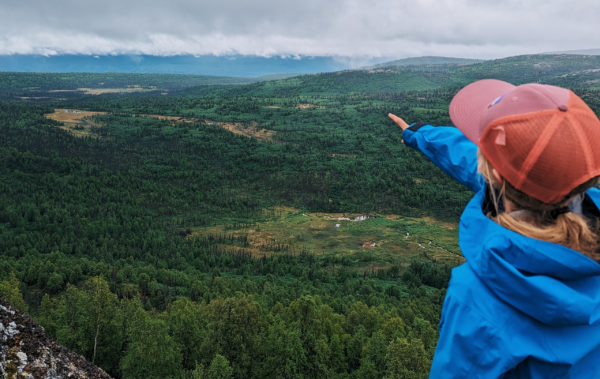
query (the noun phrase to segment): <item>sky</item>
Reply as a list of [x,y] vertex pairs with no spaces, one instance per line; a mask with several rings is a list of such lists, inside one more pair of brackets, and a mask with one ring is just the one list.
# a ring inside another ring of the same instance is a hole
[[0,4],[0,55],[21,54],[75,54],[106,55],[110,54],[151,55],[246,55],[299,57],[308,56],[333,56],[341,59],[388,58],[393,59],[429,55],[488,59],[543,52],[600,48],[600,36],[597,26],[600,15],[600,1],[596,0],[270,0],[109,0],[93,1],[71,0],[2,0]]

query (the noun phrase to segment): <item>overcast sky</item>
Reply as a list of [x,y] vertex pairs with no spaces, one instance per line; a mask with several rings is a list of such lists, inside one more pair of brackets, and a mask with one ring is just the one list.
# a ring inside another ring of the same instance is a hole
[[0,54],[55,54],[60,53],[103,54],[150,54],[154,55],[201,54],[287,55],[398,58],[427,55],[484,58],[493,58],[540,52],[600,48],[600,0],[594,0],[271,0],[28,0],[1,0],[0,5]]

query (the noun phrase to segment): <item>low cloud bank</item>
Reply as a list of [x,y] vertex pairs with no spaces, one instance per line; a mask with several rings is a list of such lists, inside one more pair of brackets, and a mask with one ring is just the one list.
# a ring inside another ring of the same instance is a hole
[[122,54],[171,56],[181,54],[204,55],[306,56],[365,57],[381,57],[398,58],[412,56],[433,55],[488,58],[539,52],[595,48],[600,46],[600,37],[595,26],[600,15],[600,2],[593,0],[580,0],[575,4],[557,0],[504,1],[480,0],[330,0],[326,2],[318,0],[295,1],[285,0],[224,0],[217,2],[205,0],[175,0],[167,2],[152,0],[105,0],[101,2],[89,2],[24,0],[17,2],[3,2],[0,6],[0,55],[21,54],[78,54],[97,55]]

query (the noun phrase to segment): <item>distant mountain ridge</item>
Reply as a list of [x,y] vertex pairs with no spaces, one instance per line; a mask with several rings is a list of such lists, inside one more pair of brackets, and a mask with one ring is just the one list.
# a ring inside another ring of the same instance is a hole
[[[278,81],[260,82],[239,86],[230,86],[225,89],[228,95],[263,96],[271,96],[275,94],[285,94],[289,96],[328,94],[334,95],[354,93],[397,93],[409,91],[433,90],[443,88],[460,88],[481,79],[494,79],[503,80],[516,85],[534,82],[572,88],[595,90],[600,89],[600,56],[572,55],[559,54],[555,55],[540,54],[518,56],[461,65],[453,64],[432,65],[429,69],[427,65],[414,65],[395,67],[385,66],[389,62],[382,65],[387,68],[360,69],[312,75],[303,75]],[[180,93],[186,95],[201,96],[211,93],[212,89],[204,87],[183,88]]]
[[462,58],[430,56],[424,56],[422,57],[414,57],[401,59],[382,63],[375,65],[365,67],[362,69],[372,69],[386,67],[401,67],[423,65],[469,65],[483,62],[485,60]]
[[0,90],[19,90],[24,85],[31,90],[75,90],[81,88],[91,88],[100,89],[113,88],[142,87],[147,90],[172,90],[201,85],[238,85],[249,84],[263,81],[280,80],[300,75],[301,74],[277,74],[255,77],[236,77],[178,74],[117,73],[113,72],[103,73],[87,73],[75,72],[63,73],[31,72],[0,72]]
[[555,55],[559,54],[576,55],[600,55],[600,48],[596,48],[594,49],[574,50],[565,51],[551,52],[542,53],[542,54]]
[[[128,92],[143,96],[165,95],[174,96],[193,96],[221,95],[226,96],[283,95],[290,96],[328,94],[369,93],[399,93],[405,91],[435,90],[441,88],[459,88],[481,79],[497,79],[519,84],[534,82],[556,85],[566,88],[600,90],[600,56],[589,55],[539,54],[518,56],[469,64],[429,64],[425,62],[441,62],[443,58],[403,61],[412,63],[424,62],[426,64],[368,69],[357,69],[307,75],[293,75],[277,74],[264,77],[234,77],[164,74],[114,73],[34,73],[0,72],[0,97],[17,98],[28,101],[43,102],[79,98],[104,93],[108,96]],[[455,63],[457,58],[449,58]]]

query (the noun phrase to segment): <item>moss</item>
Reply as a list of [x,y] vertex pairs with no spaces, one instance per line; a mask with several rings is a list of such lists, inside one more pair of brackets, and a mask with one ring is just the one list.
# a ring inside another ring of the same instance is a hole
[[7,379],[16,379],[18,371],[19,361],[17,354],[19,350],[17,346],[9,349],[6,362],[4,366]]

